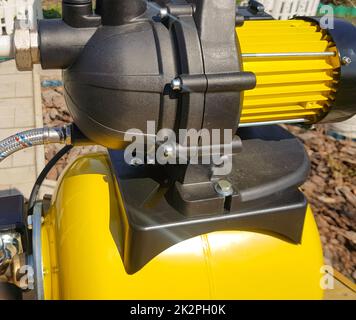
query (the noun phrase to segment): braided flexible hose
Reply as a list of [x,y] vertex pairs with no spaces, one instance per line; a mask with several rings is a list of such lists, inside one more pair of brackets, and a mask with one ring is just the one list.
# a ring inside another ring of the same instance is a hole
[[57,143],[70,144],[70,130],[68,126],[64,126],[57,128],[48,128],[48,127],[29,130],[18,133],[5,139],[0,142],[0,162],[12,154],[20,150],[34,146],[48,144],[53,143]]

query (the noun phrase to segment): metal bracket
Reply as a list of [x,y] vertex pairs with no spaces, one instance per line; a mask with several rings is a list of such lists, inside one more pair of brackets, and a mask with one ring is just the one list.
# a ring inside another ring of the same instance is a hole
[[43,300],[44,298],[43,272],[42,251],[41,235],[42,215],[42,203],[36,203],[33,213],[32,218],[32,237],[33,259],[33,263],[35,280],[35,284],[36,296],[38,300]]
[[250,72],[235,72],[233,73],[209,74],[189,75],[183,74],[178,77],[172,81],[172,89],[176,91],[180,91],[181,93],[202,92],[221,92],[240,91],[252,89],[256,86],[256,77],[254,73]]

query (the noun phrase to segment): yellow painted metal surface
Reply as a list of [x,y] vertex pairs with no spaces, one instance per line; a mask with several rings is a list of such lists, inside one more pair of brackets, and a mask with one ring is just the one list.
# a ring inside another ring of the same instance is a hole
[[[254,72],[257,78],[257,84],[256,89],[245,91],[241,119],[241,123],[295,119],[306,119],[314,122],[322,117],[329,109],[330,104],[334,98],[339,72],[340,62],[336,55],[335,57],[271,58],[243,58],[243,64],[244,70]],[[323,30],[313,23],[302,20],[272,21],[246,21],[243,26],[236,29],[242,53],[261,53],[318,52],[337,51],[336,47]]]
[[323,263],[322,252],[317,228],[310,210],[308,210],[301,244],[297,245],[276,236],[257,232],[237,231],[215,232],[184,241],[168,249],[156,257],[138,272],[130,276],[125,272],[117,246],[119,223],[125,223],[122,217],[124,211],[115,180],[112,175],[108,159],[105,154],[81,157],[73,163],[62,178],[50,209],[45,218],[42,230],[42,240],[45,299],[248,299],[321,299],[323,293],[319,285],[321,275],[320,268]]

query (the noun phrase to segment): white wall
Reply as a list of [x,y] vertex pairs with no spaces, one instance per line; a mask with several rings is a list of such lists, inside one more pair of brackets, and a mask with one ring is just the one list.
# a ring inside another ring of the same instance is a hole
[[28,24],[31,29],[36,28],[36,20],[43,18],[42,12],[41,1],[39,0],[0,0],[0,34],[6,35],[11,35],[14,30],[14,19],[26,20]]
[[[317,12],[318,6],[321,0],[259,0],[259,2],[263,4],[266,12],[272,15],[275,19],[279,19],[286,20],[291,18],[294,16],[315,16]],[[248,1],[243,1],[244,5],[248,3]]]

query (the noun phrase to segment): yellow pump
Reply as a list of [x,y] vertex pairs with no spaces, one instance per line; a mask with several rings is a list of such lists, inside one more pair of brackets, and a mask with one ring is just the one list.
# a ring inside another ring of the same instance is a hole
[[[305,149],[298,139],[275,123],[312,123],[345,120],[355,114],[356,60],[356,27],[336,18],[334,28],[323,30],[316,17],[275,22],[255,0],[236,11],[236,2],[232,0],[144,1],[138,0],[98,0],[94,15],[91,1],[63,1],[63,19],[39,21],[37,31],[19,28],[15,33],[14,50],[18,69],[27,70],[40,61],[43,69],[62,69],[66,103],[74,122],[60,127],[39,128],[18,133],[0,141],[0,162],[22,148],[58,142],[65,145],[46,166],[36,181],[25,213],[22,197],[14,199],[0,199],[0,232],[7,240],[0,243],[0,278],[6,277],[8,284],[16,283],[21,266],[18,257],[24,255],[33,268],[36,298],[42,299],[323,299],[323,253],[317,227],[306,199],[299,188],[307,178],[310,165]],[[81,156],[68,166],[60,178],[50,203],[38,200],[38,191],[47,174],[59,159],[73,147],[96,143],[108,148],[108,152]],[[168,139],[186,129],[189,143]],[[128,136],[138,143],[127,154]],[[213,137],[205,143],[200,130]],[[229,141],[215,140],[224,136],[231,134]],[[151,132],[148,125],[153,122],[155,127]],[[15,252],[13,243],[20,244]]]
[[[292,243],[279,236],[259,231],[228,231],[205,234],[179,243],[161,253],[136,273],[129,275],[125,270],[117,245],[117,231],[114,224],[121,224],[125,211],[117,183],[112,174],[110,163],[105,154],[80,157],[70,166],[62,178],[42,228],[42,241],[45,299],[246,299],[320,299],[324,295],[320,285],[322,277],[321,269],[323,262],[321,245],[317,228],[311,210],[307,210],[301,244]],[[236,28],[242,55],[244,70],[253,72],[257,79],[256,89],[245,91],[240,125],[246,124],[295,119],[316,122],[327,112],[337,85],[340,65],[337,50],[329,36],[314,23],[302,20],[272,21],[246,21],[242,27]],[[260,57],[248,54],[273,53],[292,53],[331,52],[328,56],[292,57]]]

